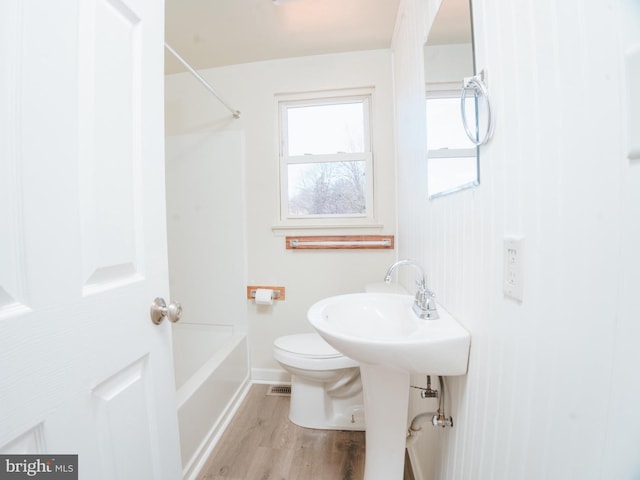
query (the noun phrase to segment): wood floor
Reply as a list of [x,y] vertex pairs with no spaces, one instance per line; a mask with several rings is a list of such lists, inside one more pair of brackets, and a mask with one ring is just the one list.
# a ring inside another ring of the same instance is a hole
[[[244,401],[198,476],[198,480],[362,480],[364,474],[365,440],[364,432],[314,430],[298,427],[288,420],[289,397],[267,395],[268,385],[253,385]],[[404,480],[413,480],[410,464],[406,461]]]

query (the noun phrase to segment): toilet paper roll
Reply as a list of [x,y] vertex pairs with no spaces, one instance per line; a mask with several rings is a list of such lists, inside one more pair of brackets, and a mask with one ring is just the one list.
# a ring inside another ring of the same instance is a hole
[[273,289],[257,289],[255,296],[255,303],[259,305],[273,305]]

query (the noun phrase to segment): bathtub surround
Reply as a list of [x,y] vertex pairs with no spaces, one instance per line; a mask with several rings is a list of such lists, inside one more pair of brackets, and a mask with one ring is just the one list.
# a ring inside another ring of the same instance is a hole
[[[626,158],[626,136],[640,134],[626,129],[625,110],[630,107],[625,95],[624,52],[640,42],[640,8],[637,1],[474,1],[477,68],[488,71],[488,85],[497,120],[494,138],[480,152],[480,187],[429,202],[426,198],[424,87],[422,83],[423,45],[439,1],[402,0],[393,43],[394,82],[396,87],[398,185],[398,233],[400,258],[415,258],[425,267],[440,303],[471,331],[472,343],[468,376],[448,379],[454,429],[427,430],[410,450],[417,478],[442,480],[547,479],[631,479],[640,476],[640,413],[640,351],[637,347],[640,337],[640,252],[640,163]],[[504,237],[523,236],[526,242],[523,302],[506,298],[502,292]],[[412,412],[424,411],[426,401],[414,396]]]
[[214,132],[176,134],[166,138],[166,179],[170,285],[173,298],[179,298],[184,306],[182,318],[173,328],[173,349],[183,474],[188,478],[206,457],[249,382],[249,373],[245,287],[246,279],[244,236],[244,136],[240,131]]

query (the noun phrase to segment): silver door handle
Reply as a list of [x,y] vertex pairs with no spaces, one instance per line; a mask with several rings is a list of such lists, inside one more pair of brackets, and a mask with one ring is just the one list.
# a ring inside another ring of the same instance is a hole
[[151,305],[150,312],[151,319],[154,324],[159,325],[165,317],[171,322],[174,323],[181,319],[182,312],[182,307],[180,303],[174,302],[170,303],[168,308],[165,301],[163,298],[156,298]]

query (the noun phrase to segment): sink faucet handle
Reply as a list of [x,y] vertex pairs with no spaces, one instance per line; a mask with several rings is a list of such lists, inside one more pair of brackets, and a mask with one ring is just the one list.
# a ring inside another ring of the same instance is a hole
[[398,266],[409,265],[415,268],[419,273],[419,278],[415,281],[418,288],[415,295],[415,300],[412,309],[417,316],[422,319],[437,319],[438,315],[435,300],[435,294],[427,288],[426,277],[421,267],[415,261],[406,259],[408,260],[399,260],[390,266],[384,278],[385,283],[390,283],[392,274]]
[[417,302],[422,306],[428,306],[436,296],[434,292],[426,288],[420,288],[416,293],[415,297]]
[[435,300],[435,293],[425,288],[421,288],[416,292],[413,310],[421,319],[438,319],[439,317]]

